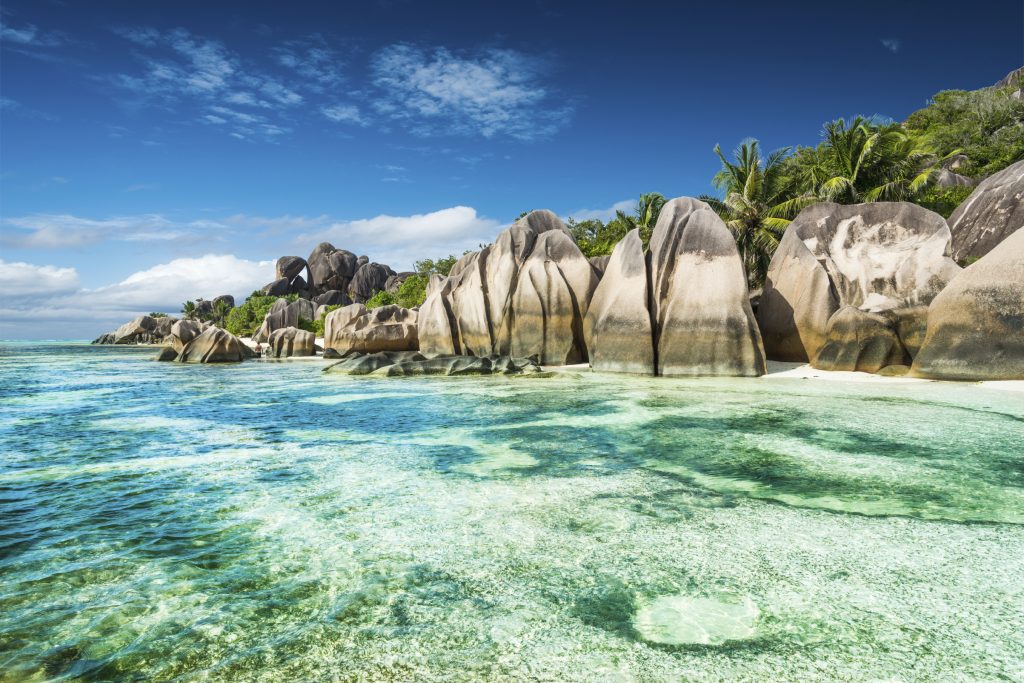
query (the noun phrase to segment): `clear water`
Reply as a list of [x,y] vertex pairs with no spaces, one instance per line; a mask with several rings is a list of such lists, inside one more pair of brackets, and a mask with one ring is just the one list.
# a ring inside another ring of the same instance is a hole
[[148,361],[153,350],[8,343],[0,352],[0,680],[561,680],[1020,680],[1024,671],[1024,398],[1020,393],[943,383],[884,385],[787,380],[662,380],[571,374],[545,378],[368,379],[321,374],[322,361],[251,362],[238,366],[186,366]]

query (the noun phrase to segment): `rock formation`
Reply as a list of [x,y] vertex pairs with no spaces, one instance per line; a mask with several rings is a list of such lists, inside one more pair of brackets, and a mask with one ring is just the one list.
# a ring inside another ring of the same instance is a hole
[[1024,225],[1024,161],[1020,161],[983,180],[970,196],[954,211],[949,220],[953,247],[952,256],[959,262],[984,256],[997,245]]
[[417,352],[382,352],[371,354],[353,354],[336,364],[324,369],[324,372],[356,375],[401,376],[428,376],[432,375],[455,376],[503,374],[508,375],[540,372],[540,367],[531,359],[496,355],[488,356],[442,355],[428,358]]
[[[854,365],[873,366],[874,345],[863,346],[866,339],[877,338],[878,317],[855,316],[847,310],[832,326],[829,320],[841,309],[849,306],[866,313],[882,314],[909,355],[919,343],[924,321],[921,311],[961,269],[949,258],[950,232],[941,216],[912,203],[876,203],[855,205],[817,204],[802,211],[787,229],[770,264],[757,316],[768,359],[809,362],[822,369],[847,368],[859,349],[873,349],[864,359],[852,361]],[[860,332],[849,329],[858,320],[867,326]],[[829,343],[829,352],[819,360],[819,351]]]
[[137,317],[131,321],[122,325],[113,332],[114,344],[130,344],[148,342],[156,340],[154,333],[157,326],[157,320],[147,315],[143,315]]
[[911,374],[920,377],[957,380],[987,380],[1024,379],[1024,228],[1019,228],[984,256],[957,275],[931,303],[928,311],[927,332],[922,346],[914,361]]
[[235,336],[224,330],[214,326],[210,326],[200,334],[183,345],[180,351],[174,354],[174,347],[166,347],[156,360],[172,360],[185,363],[209,363],[240,362],[253,356],[253,352]]
[[271,333],[278,329],[289,327],[299,327],[301,320],[310,321],[314,320],[316,308],[311,301],[301,298],[291,302],[286,299],[282,298],[276,301],[268,312],[259,331],[254,335],[253,340],[259,342],[264,342],[268,340]]
[[325,330],[324,345],[326,357],[340,357],[352,352],[373,353],[383,351],[405,351],[418,349],[417,322],[417,311],[393,305],[383,306],[368,311],[362,304],[353,304],[331,311],[325,319]]
[[727,227],[707,204],[690,198],[676,198],[665,204],[653,234],[648,255],[644,255],[638,231],[631,232],[616,246],[592,301],[586,321],[587,342],[592,366],[599,370],[666,375],[714,375],[757,376],[765,373],[764,353],[747,292],[746,277],[736,245]]
[[348,286],[358,267],[356,255],[349,251],[338,249],[329,243],[323,242],[318,245],[309,256],[308,265],[310,276],[310,284],[315,291],[324,292],[335,290],[342,292],[347,292]]
[[426,300],[420,310],[420,349],[427,355],[445,354],[537,356],[542,363],[563,364],[587,360],[582,323],[598,280],[597,273],[576,245],[562,222],[551,211],[533,211],[500,234],[495,243],[461,258],[446,278],[434,277],[429,284]]
[[352,301],[358,303],[364,303],[379,291],[384,291],[389,278],[395,274],[388,266],[376,263],[366,263],[357,269],[348,287],[348,294]]
[[269,336],[267,343],[270,349],[270,355],[276,358],[299,356],[315,356],[315,335],[311,332],[293,327],[285,327],[273,331]]

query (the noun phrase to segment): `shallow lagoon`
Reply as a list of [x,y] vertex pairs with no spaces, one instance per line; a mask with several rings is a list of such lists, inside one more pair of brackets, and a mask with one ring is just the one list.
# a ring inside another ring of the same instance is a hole
[[0,680],[297,680],[302,679],[691,680],[1015,680],[1024,675],[1024,394],[969,385],[937,383],[865,384],[792,379],[657,380],[568,373],[551,377],[384,379],[322,375],[320,360],[200,367],[148,362],[153,349],[7,344],[0,351]]

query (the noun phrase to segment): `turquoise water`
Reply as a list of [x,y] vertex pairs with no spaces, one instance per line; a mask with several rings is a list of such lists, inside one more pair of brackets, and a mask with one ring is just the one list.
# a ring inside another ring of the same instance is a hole
[[236,366],[189,366],[149,362],[152,349],[9,344],[0,348],[0,680],[268,680],[1020,680],[1024,672],[1024,394],[969,385],[836,383],[807,380],[661,380],[572,373],[550,377],[389,379],[324,375],[322,361],[251,362]]

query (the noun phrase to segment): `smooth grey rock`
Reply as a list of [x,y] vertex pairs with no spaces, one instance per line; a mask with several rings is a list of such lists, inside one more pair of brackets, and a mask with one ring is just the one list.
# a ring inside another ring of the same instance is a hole
[[960,187],[958,186],[968,187],[976,185],[974,179],[945,169],[940,169],[935,182],[936,186],[941,188]]
[[190,342],[201,334],[202,330],[200,324],[195,321],[189,320],[182,320],[174,323],[171,328],[169,341],[171,346],[175,351],[180,352]]
[[384,291],[386,291],[392,294],[396,294],[404,282],[411,276],[415,275],[417,273],[405,271],[389,276],[385,283]]
[[610,259],[610,255],[603,255],[601,256],[597,256],[589,257],[588,259],[598,276],[602,277],[607,268]]
[[92,341],[91,343],[97,345],[110,345],[115,343],[115,336],[114,332],[110,332],[101,335]]
[[267,343],[270,348],[270,355],[276,358],[299,356],[315,356],[315,335],[311,332],[293,327],[285,327],[273,331],[269,336]]
[[757,315],[768,358],[775,360],[813,362],[819,349],[826,343],[829,318],[843,306],[852,306],[866,312],[881,313],[927,305],[960,270],[949,256],[950,232],[942,217],[915,204],[879,202],[859,205],[816,204],[803,210],[787,229],[771,262]]
[[298,277],[307,266],[306,260],[298,256],[282,256],[277,261],[275,267],[275,279],[286,279],[290,283],[297,277]]
[[157,320],[147,315],[142,315],[123,325],[113,332],[114,344],[129,344],[147,342],[152,341],[152,333],[157,329]]
[[215,310],[219,302],[223,301],[226,305],[229,310],[235,307],[235,300],[233,295],[228,294],[224,294],[216,297],[211,301],[212,306],[214,310]]
[[952,235],[952,257],[958,261],[980,258],[1017,230],[1024,226],[1024,161],[1019,161],[982,181],[974,191],[950,216],[949,224]]
[[866,312],[852,306],[844,306],[831,317],[828,324],[825,344],[818,352],[814,367],[825,370],[840,371],[856,371],[874,373],[891,365],[905,365],[907,361],[906,353],[890,319],[880,314]]
[[992,87],[999,88],[1003,88],[1015,86],[1024,81],[1024,67],[1020,67],[1012,71],[999,81]]
[[367,263],[359,267],[349,284],[348,293],[352,301],[359,303],[365,303],[378,292],[383,291],[390,276],[394,274],[387,266],[376,263]]
[[325,321],[325,348],[343,356],[351,352],[373,353],[383,351],[405,351],[418,349],[417,320],[417,312],[413,310],[391,305],[368,310],[361,304],[354,304],[330,312]]
[[420,348],[436,354],[448,354],[452,355],[461,353],[458,331],[458,325],[451,307],[450,297],[453,278],[433,274],[428,283],[425,300],[418,311],[418,337]]
[[191,363],[207,363],[240,362],[253,356],[253,351],[232,334],[218,327],[211,326],[186,345],[176,358],[176,362]]
[[651,313],[648,307],[648,283],[646,263],[639,231],[635,229],[627,234],[615,247],[607,263],[604,274],[593,295],[584,326],[590,362],[594,370],[651,375],[656,374]]
[[928,311],[927,334],[911,368],[914,376],[926,378],[960,380],[1024,380],[1024,228],[1020,228],[979,260],[965,269],[932,301]]
[[[665,226],[660,220],[652,238],[652,245],[660,230],[679,231],[681,235],[663,238],[661,244],[675,244],[675,252],[669,278],[661,278],[665,293],[660,302],[655,333],[657,373],[668,376],[760,376],[766,373],[765,355],[759,331],[749,302],[746,275],[734,238],[720,217],[708,208],[698,208],[682,215],[676,222]],[[661,260],[652,258],[652,266]],[[652,271],[652,281],[659,280]]]
[[285,278],[280,278],[264,286],[261,290],[266,296],[282,296],[290,293],[290,282]]
[[313,298],[313,303],[317,306],[327,306],[348,305],[352,303],[344,292],[337,290],[330,290]]
[[380,368],[404,362],[414,362],[427,360],[425,356],[416,351],[406,352],[380,352],[371,354],[353,353],[341,361],[325,368],[323,372],[356,375],[364,375],[369,374]]
[[259,342],[264,342],[268,340],[271,333],[276,330],[288,327],[299,327],[302,320],[311,321],[315,319],[316,308],[312,301],[300,298],[291,302],[281,298],[276,301],[266,315],[259,331],[254,335],[253,340]]

